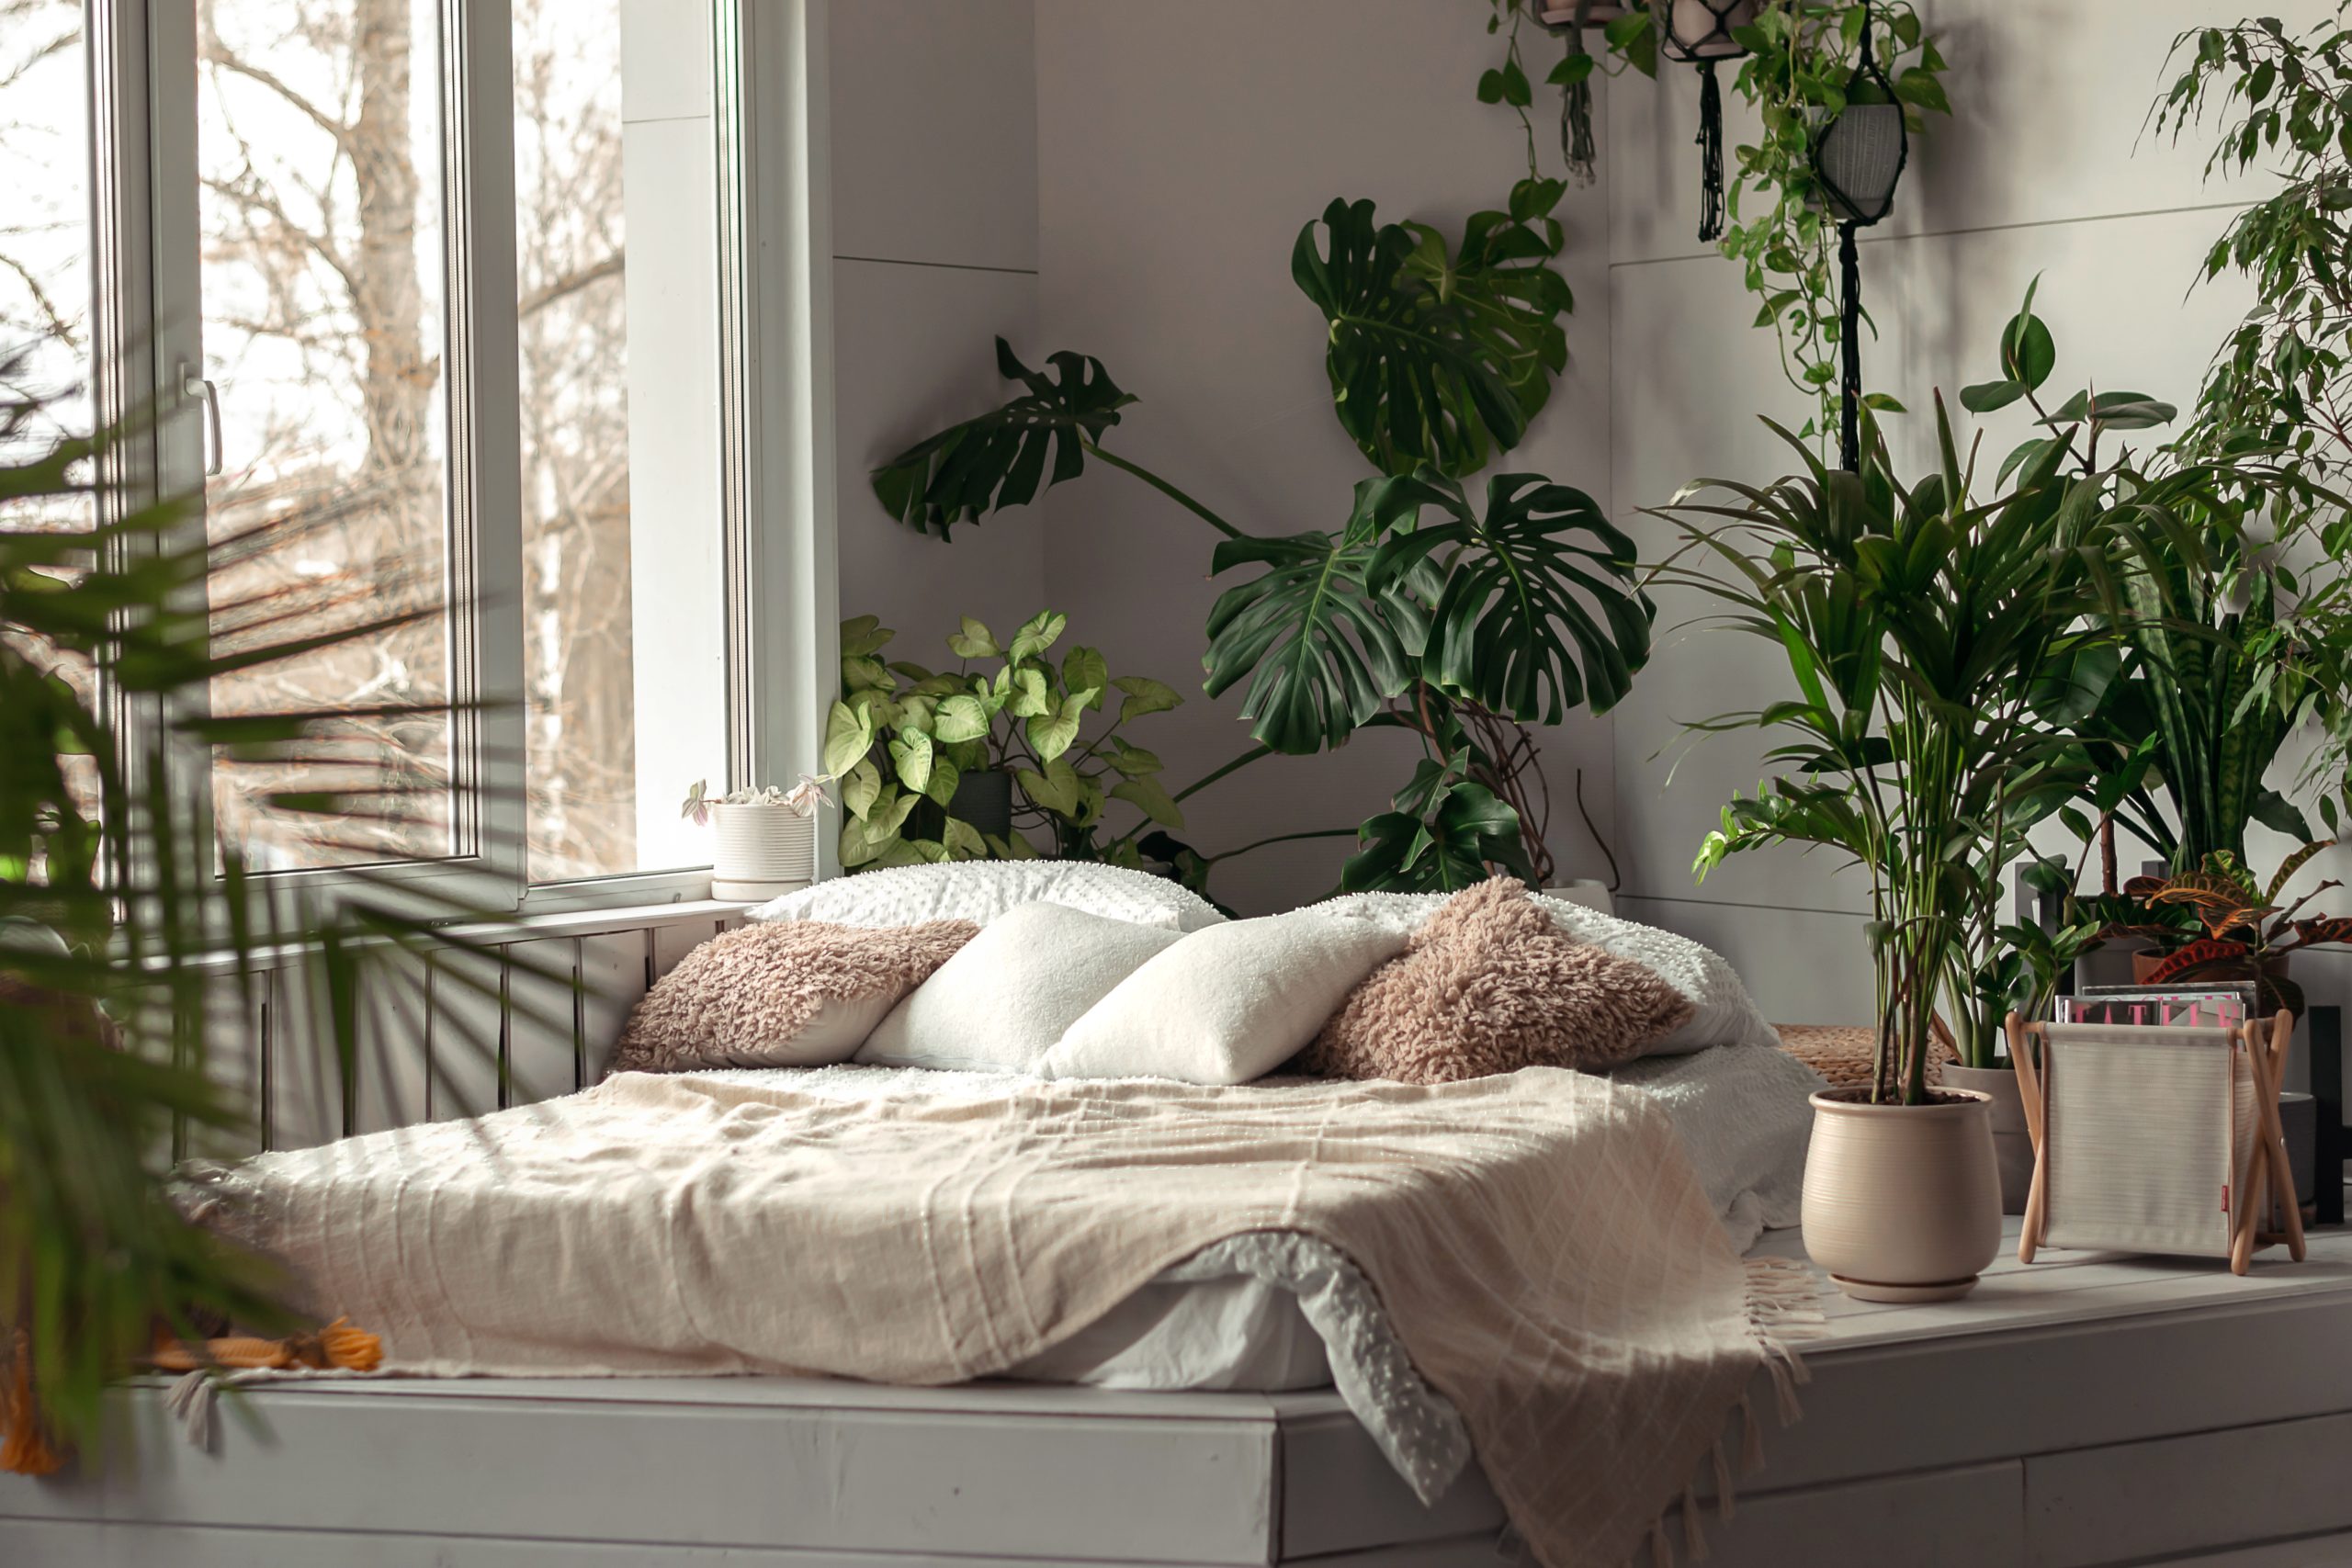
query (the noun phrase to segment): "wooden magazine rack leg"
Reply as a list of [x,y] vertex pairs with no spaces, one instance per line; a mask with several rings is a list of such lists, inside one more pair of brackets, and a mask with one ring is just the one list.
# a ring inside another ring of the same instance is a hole
[[2044,1103],[2041,1077],[2029,1043],[2040,1031],[2025,1023],[2018,1013],[2010,1012],[2006,1021],[2006,1033],[2013,1067],[2020,1084],[2020,1096],[2030,1137],[2035,1150],[2035,1163],[2019,1236],[2018,1256],[2020,1263],[2032,1263],[2046,1223],[2048,1149],[2044,1131]]

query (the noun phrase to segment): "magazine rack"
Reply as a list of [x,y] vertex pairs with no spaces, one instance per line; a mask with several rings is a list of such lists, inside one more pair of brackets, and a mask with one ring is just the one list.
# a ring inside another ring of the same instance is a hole
[[[2291,1014],[2224,1026],[2148,1025],[2106,1022],[2026,1024],[2013,1013],[2007,1021],[2008,1043],[2037,1157],[2018,1254],[2030,1264],[2041,1246],[2227,1258],[2233,1273],[2245,1274],[2256,1247],[2284,1241],[2297,1261],[2306,1255],[2301,1216],[2278,1111],[2278,1086],[2293,1026]],[[2264,1229],[2276,1211],[2285,1229],[2277,1235]]]

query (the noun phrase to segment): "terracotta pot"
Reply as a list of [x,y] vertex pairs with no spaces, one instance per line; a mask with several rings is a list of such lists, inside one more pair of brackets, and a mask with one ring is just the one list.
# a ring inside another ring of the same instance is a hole
[[814,879],[816,819],[778,804],[715,804],[711,808],[717,833],[711,897],[723,900],[761,901],[805,887]]
[[1941,1072],[1943,1087],[1984,1093],[1990,1102],[1989,1114],[2004,1214],[2023,1214],[2030,1188],[2035,1155],[2024,1111],[2020,1087],[2011,1066],[1979,1070],[1947,1063]]
[[1864,1090],[1825,1090],[1810,1097],[1815,1114],[1804,1185],[1803,1234],[1809,1255],[1845,1292],[1861,1300],[1905,1303],[1952,1300],[1969,1293],[2001,1243],[2001,1190],[1992,1134],[1991,1100],[1985,1093],[1945,1087],[1939,1101],[1918,1106],[1870,1105]]
[[[2169,983],[2184,987],[2193,987],[2200,984],[2240,984],[2249,977],[2242,965],[2217,963]],[[2154,984],[2153,976],[2172,954],[2152,949],[2132,953],[2132,984],[2146,987]],[[2261,966],[2261,974],[2272,979],[2285,978],[2289,972],[2290,957],[2280,956],[2266,960]],[[2266,995],[2263,1011],[2264,1016],[2274,1010]]]

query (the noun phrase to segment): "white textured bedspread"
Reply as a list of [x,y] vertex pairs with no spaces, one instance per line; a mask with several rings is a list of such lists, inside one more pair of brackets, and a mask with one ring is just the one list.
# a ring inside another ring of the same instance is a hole
[[952,1382],[1005,1371],[1094,1321],[1170,1266],[1237,1235],[1286,1232],[1321,1241],[1369,1278],[1412,1365],[1458,1412],[1492,1486],[1541,1560],[1553,1564],[1621,1562],[1699,1470],[1756,1369],[1772,1357],[1766,1289],[1732,1249],[1672,1122],[1650,1094],[1569,1071],[1534,1070],[1442,1087],[1306,1083],[1217,1089],[1146,1081],[1034,1082],[988,1097],[842,1098],[782,1083],[624,1074],[588,1092],[462,1123],[416,1127],[257,1159],[209,1177],[210,1213],[294,1268],[320,1311],[346,1314],[384,1336],[395,1369],[438,1373],[815,1372],[903,1382]]

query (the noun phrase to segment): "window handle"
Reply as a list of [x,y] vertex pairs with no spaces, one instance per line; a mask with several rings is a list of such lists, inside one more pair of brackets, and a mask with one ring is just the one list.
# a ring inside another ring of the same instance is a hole
[[223,445],[221,418],[217,386],[212,380],[201,377],[182,365],[182,394],[186,398],[200,401],[206,412],[209,443],[209,455],[203,470],[206,478],[221,475],[223,465]]

